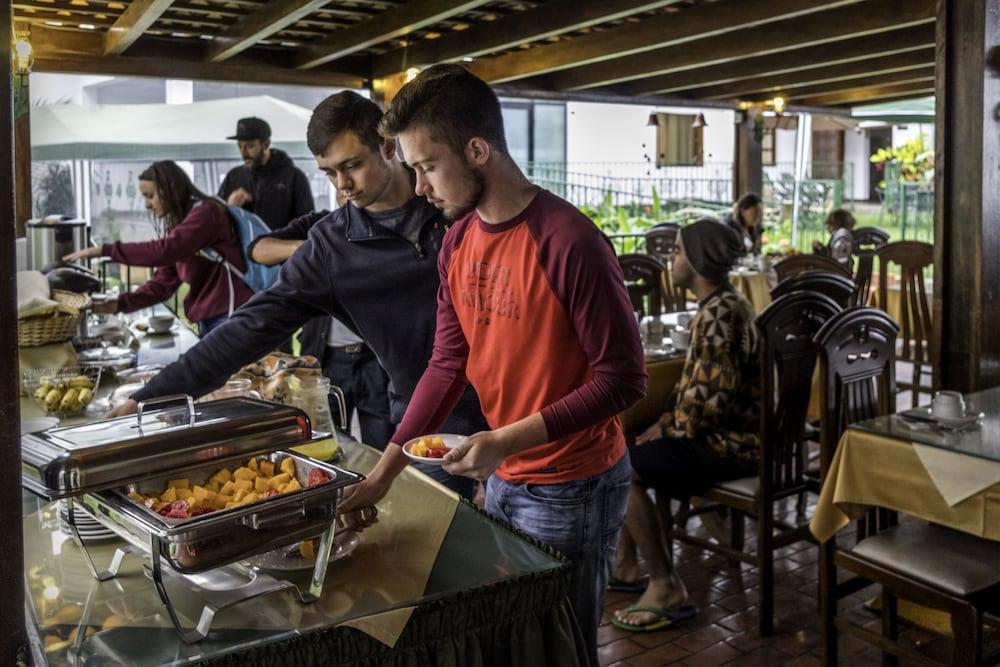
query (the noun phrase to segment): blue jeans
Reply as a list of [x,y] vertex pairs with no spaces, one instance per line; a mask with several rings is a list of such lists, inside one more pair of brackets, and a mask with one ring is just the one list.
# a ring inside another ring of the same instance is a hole
[[559,550],[572,564],[569,598],[587,645],[591,663],[595,667],[599,665],[597,653],[597,632],[602,616],[606,588],[627,505],[631,473],[628,452],[609,470],[597,476],[559,484],[545,485],[508,483],[494,474],[488,481],[486,496],[486,510],[491,514],[507,521],[528,535]]
[[199,338],[203,338],[209,334],[213,330],[226,322],[229,318],[229,314],[225,314],[203,320],[198,322],[198,326]]

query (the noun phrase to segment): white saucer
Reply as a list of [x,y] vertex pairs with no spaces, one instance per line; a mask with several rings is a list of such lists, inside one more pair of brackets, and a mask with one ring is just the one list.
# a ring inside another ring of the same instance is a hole
[[[444,463],[443,458],[425,457],[415,455],[411,453],[410,449],[414,445],[421,439],[419,437],[407,442],[403,447],[404,454],[412,460],[431,465],[441,466]],[[443,440],[445,447],[451,449],[456,447],[463,443],[467,438],[466,436],[453,434],[431,434],[423,437],[439,437]]]
[[33,433],[47,430],[56,427],[59,423],[59,419],[55,417],[41,417],[37,418],[26,419],[21,421],[21,434]]
[[964,415],[959,417],[944,417],[933,414],[931,407],[919,407],[901,412],[900,414],[905,420],[909,415],[913,420],[931,423],[935,423],[946,426],[955,427],[969,425],[976,422],[984,416],[983,413],[975,412],[968,412]]

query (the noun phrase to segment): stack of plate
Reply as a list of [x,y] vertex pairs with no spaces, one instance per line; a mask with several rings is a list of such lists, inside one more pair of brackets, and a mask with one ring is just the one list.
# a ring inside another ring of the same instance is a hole
[[[74,517],[76,526],[81,538],[84,542],[105,540],[116,537],[116,534],[82,511],[74,511]],[[61,530],[68,535],[72,535],[72,530],[69,524],[68,509],[65,501],[61,500],[58,503],[58,520]]]

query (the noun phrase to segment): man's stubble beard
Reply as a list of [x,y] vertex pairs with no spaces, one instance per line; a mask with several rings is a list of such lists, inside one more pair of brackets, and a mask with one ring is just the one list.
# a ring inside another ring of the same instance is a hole
[[446,219],[453,221],[462,218],[478,207],[484,196],[486,187],[486,180],[481,170],[468,164],[467,160],[468,173],[473,182],[473,189],[471,194],[464,204],[451,210],[446,210],[443,212]]

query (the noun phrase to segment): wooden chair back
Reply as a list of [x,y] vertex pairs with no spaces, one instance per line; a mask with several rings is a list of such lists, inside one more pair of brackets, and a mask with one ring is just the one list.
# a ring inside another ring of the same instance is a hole
[[900,292],[900,334],[902,345],[899,359],[921,364],[933,364],[931,345],[932,328],[929,303],[926,292],[925,269],[933,265],[933,248],[931,244],[915,241],[899,241],[884,245],[876,251],[879,261],[880,275],[878,305],[885,311],[888,304],[888,280],[890,265],[897,264],[901,269]]
[[854,230],[853,253],[857,259],[857,263],[854,278],[856,287],[852,300],[852,305],[859,306],[867,306],[871,294],[874,258],[876,251],[888,242],[889,236],[888,232],[875,227],[865,227]]
[[844,311],[829,320],[813,337],[819,355],[820,377],[820,467],[821,481],[825,477],[842,434],[850,424],[895,412],[895,349],[899,327],[883,310],[866,307],[856,307]]
[[842,308],[848,307],[855,289],[854,281],[842,275],[830,273],[823,271],[805,271],[792,276],[784,281],[777,284],[771,291],[772,300],[775,300],[787,294],[798,291],[815,292],[828,296]]
[[799,254],[785,257],[774,264],[774,268],[779,283],[796,274],[807,271],[824,271],[852,278],[851,270],[835,260],[818,254]]
[[647,253],[661,261],[665,266],[669,266],[677,251],[677,240],[681,226],[675,223],[659,223],[646,232],[645,236]]
[[804,484],[804,458],[801,454],[810,395],[804,388],[810,387],[817,357],[813,338],[826,322],[843,309],[826,295],[812,292],[794,292],[776,299],[758,315],[754,322],[760,335],[762,413],[761,418],[762,446],[760,472],[761,495],[766,498],[802,488]]
[[649,315],[658,315],[663,312],[662,278],[664,271],[664,265],[658,260],[651,256],[640,254],[627,254],[619,256],[618,260],[623,272],[630,299],[635,310],[639,312],[640,316]]

